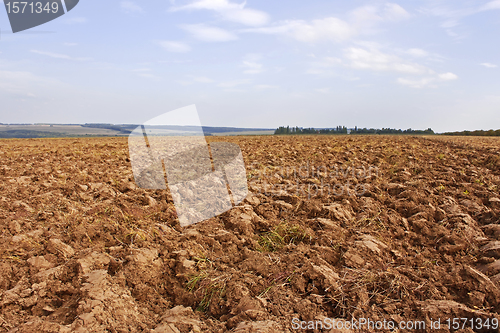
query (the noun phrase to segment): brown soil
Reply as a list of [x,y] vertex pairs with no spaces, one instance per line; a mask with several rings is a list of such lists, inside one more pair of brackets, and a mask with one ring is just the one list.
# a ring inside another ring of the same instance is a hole
[[[80,139],[0,140],[0,332],[293,332],[292,319],[311,321],[325,318],[387,320],[441,320],[463,318],[499,319],[500,301],[500,140],[489,138],[431,138],[355,136],[269,137],[221,137],[209,140],[239,143],[245,158],[251,193],[241,206],[202,223],[180,228],[170,194],[165,191],[142,190],[135,187],[129,159],[126,139]],[[497,329],[475,327],[476,331],[493,332]],[[473,332],[470,327],[458,331]],[[363,329],[368,332],[385,330]]]

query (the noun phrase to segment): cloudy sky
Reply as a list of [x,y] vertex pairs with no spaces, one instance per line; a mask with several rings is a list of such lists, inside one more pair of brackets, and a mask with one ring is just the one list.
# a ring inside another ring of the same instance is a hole
[[283,125],[314,127],[356,126],[360,127],[431,128],[438,131],[500,128],[500,0],[410,0],[394,2],[379,1],[301,0],[274,1],[264,0],[152,0],[146,1],[82,0],[75,9],[58,19],[25,32],[12,34],[5,9],[0,9],[0,123],[83,123],[87,122],[142,123],[163,113],[196,103],[203,125],[272,128]]

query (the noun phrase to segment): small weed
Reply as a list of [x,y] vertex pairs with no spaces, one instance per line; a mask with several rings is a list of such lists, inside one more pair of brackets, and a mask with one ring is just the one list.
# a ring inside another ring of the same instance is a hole
[[387,229],[380,216],[382,213],[382,211],[380,211],[372,217],[365,217],[355,222],[355,228],[365,228],[371,225],[375,226],[376,230],[383,229]]
[[290,282],[295,271],[290,274],[286,271],[269,276],[271,277],[268,277],[267,281],[270,285],[264,289],[258,296],[259,297],[264,297],[277,283],[282,282],[284,283],[281,286],[288,284]]
[[196,266],[202,269],[206,268],[207,264],[208,266],[209,264],[211,269],[212,267],[213,262],[208,258],[208,256],[201,251],[199,251],[199,255],[193,258],[196,262]]
[[261,248],[260,247],[261,252],[273,252],[279,250],[284,244],[284,240],[282,236],[281,236],[276,227],[276,229],[275,230],[268,232],[265,233],[259,237],[258,243]]
[[299,226],[295,225],[291,225],[287,223],[281,223],[273,230],[265,233],[259,236],[258,243],[260,247],[258,250],[262,252],[274,252],[289,244],[295,244],[299,242],[303,241],[308,238],[311,240],[312,238],[306,231]]
[[194,291],[196,295],[200,293],[202,298],[196,309],[198,311],[206,312],[209,308],[213,300],[214,296],[222,298],[226,290],[226,284],[229,276],[225,275],[217,276],[219,277],[209,278],[210,274],[206,271],[203,271],[198,274],[191,277],[186,286],[186,289],[190,292]]
[[133,245],[134,241],[134,240],[138,240],[143,241],[147,240],[147,236],[145,232],[141,230],[135,230],[137,231],[133,231],[125,235],[125,239],[129,239],[130,241],[130,245]]
[[352,270],[341,279],[341,287],[331,292],[327,299],[334,307],[334,310],[339,312],[343,316],[348,315],[354,303],[346,292],[348,290],[352,291],[357,290],[365,290],[369,295],[366,305],[392,303],[406,298],[411,294],[407,288],[406,284],[401,275],[386,271],[384,272],[372,272],[365,270],[358,269]]
[[444,159],[445,155],[441,153],[442,154],[438,154],[437,157],[437,158],[441,160]]
[[269,286],[261,292],[258,296],[258,297],[262,297],[266,295],[268,291],[269,292],[271,290],[274,285],[275,284],[273,284]]
[[437,260],[426,260],[428,261],[424,261],[424,265],[437,266],[439,266]]
[[22,262],[24,261],[20,258],[14,255],[13,256],[9,256],[3,258],[5,259],[8,259],[20,262]]
[[199,282],[207,277],[208,277],[208,273],[205,271],[203,271],[196,275],[193,275],[188,282],[186,288],[188,291],[192,292],[198,283]]

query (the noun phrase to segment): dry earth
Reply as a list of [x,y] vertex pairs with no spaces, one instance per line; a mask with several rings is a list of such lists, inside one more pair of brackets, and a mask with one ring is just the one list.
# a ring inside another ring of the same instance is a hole
[[[293,332],[292,319],[308,320],[366,318],[373,320],[419,320],[426,321],[459,317],[499,320],[500,305],[500,156],[500,141],[493,138],[457,138],[377,136],[325,136],[283,137],[251,137],[211,138],[209,140],[239,143],[245,159],[251,192],[242,205],[217,217],[186,228],[180,228],[169,192],[136,189],[130,165],[126,139],[76,139],[0,140],[0,332]],[[497,332],[492,328],[475,329],[480,332]],[[460,332],[473,332],[469,327]]]

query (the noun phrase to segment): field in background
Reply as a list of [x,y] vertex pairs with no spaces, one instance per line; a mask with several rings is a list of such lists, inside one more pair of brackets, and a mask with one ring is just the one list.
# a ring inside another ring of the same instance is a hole
[[390,136],[242,136],[234,137],[208,137],[208,141],[227,141],[237,143],[243,151],[251,194],[238,208],[188,228],[180,228],[169,191],[138,189],[134,184],[126,138],[0,140],[0,308],[0,332],[72,332],[83,326],[88,332],[228,332],[292,332],[292,318],[303,320],[369,318],[374,321],[420,320],[458,318],[499,319],[500,306],[500,224],[500,140],[495,138],[414,137]]
[[[51,138],[74,137],[83,137],[87,136],[98,137],[119,137],[128,136],[132,130],[139,125],[115,125],[111,124],[61,125],[31,125],[27,124],[23,125],[8,125],[0,124],[0,138]],[[206,136],[225,136],[248,135],[270,135],[274,134],[274,130],[266,129],[253,129],[218,127],[202,127]],[[185,135],[194,134],[199,132],[199,128],[191,126],[161,126],[154,129],[154,133],[185,133]]]
[[272,135],[274,134],[274,130],[264,130],[258,131],[260,130],[256,130],[254,131],[249,131],[233,132],[217,133],[213,133],[210,135],[217,136],[244,136],[266,135]]
[[119,132],[110,129],[98,128],[82,127],[81,125],[0,125],[0,137],[4,136],[7,137],[15,137],[21,135],[32,135],[33,137],[42,136],[68,137],[77,136],[84,136],[88,135],[97,136],[114,136],[119,135]]

